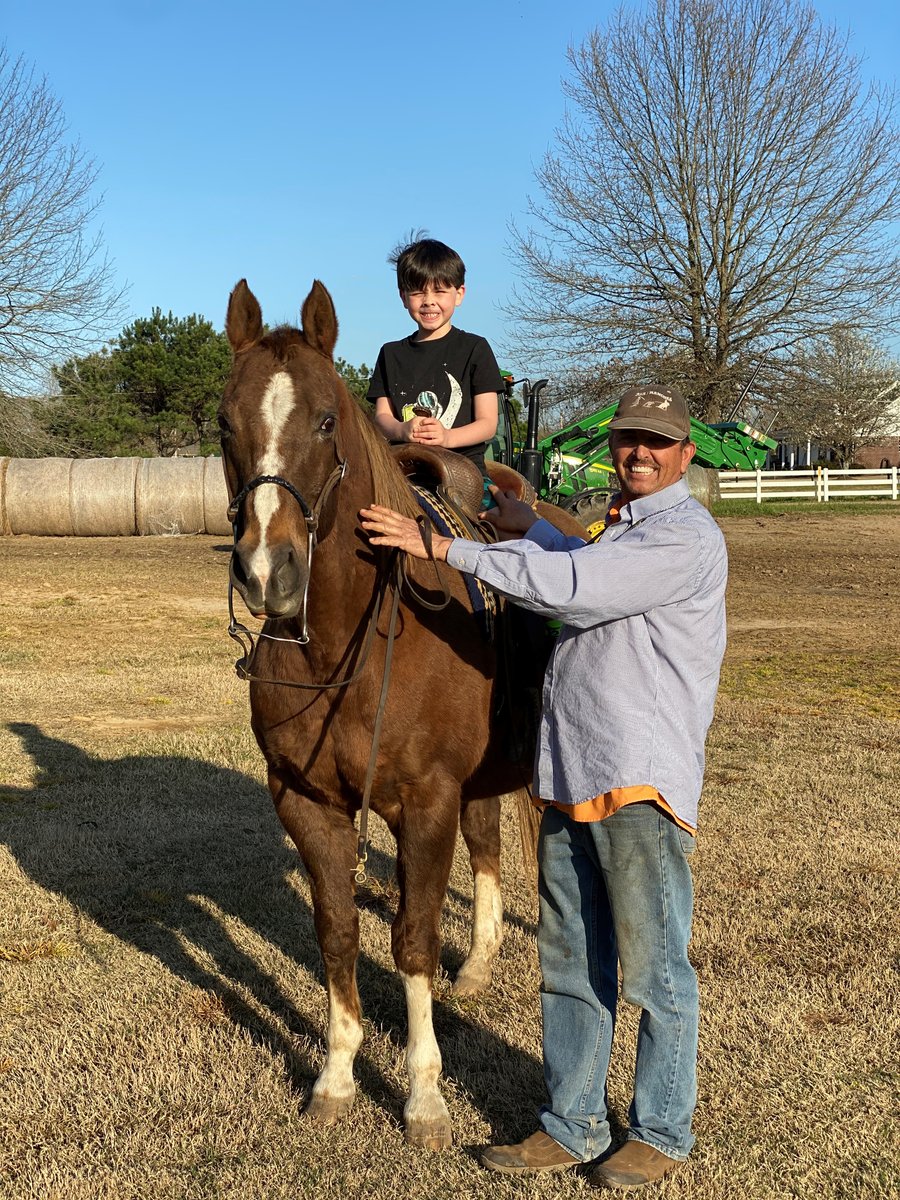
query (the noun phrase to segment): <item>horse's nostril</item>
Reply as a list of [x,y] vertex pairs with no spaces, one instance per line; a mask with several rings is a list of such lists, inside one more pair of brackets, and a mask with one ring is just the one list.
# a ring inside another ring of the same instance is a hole
[[232,575],[232,581],[236,587],[243,588],[250,586],[251,578],[251,573],[247,566],[249,556],[240,550],[240,548],[235,546],[232,556],[232,565],[230,565],[230,575]]
[[292,547],[287,547],[279,557],[279,561],[273,564],[273,568],[270,576],[269,587],[272,594],[282,599],[295,596],[301,590],[301,572],[298,565],[298,559]]
[[232,581],[238,584],[246,585],[248,581],[246,570],[242,558],[236,550],[232,555],[230,571],[231,570]]

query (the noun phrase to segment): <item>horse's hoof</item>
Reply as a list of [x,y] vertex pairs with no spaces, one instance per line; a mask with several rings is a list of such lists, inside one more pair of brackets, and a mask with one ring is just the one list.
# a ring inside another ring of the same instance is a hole
[[350,1114],[353,1104],[354,1097],[340,1098],[323,1097],[312,1095],[304,1108],[303,1113],[304,1118],[323,1126],[333,1126]]
[[415,1147],[431,1151],[441,1151],[452,1147],[452,1133],[449,1121],[419,1121],[408,1124],[404,1135],[407,1143]]
[[474,996],[486,990],[491,983],[492,973],[489,968],[471,966],[464,964],[451,988],[452,995],[459,998],[464,998]]

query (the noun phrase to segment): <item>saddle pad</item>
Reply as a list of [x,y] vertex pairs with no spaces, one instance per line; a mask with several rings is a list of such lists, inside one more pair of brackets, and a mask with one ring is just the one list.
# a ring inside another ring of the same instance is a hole
[[[475,531],[469,522],[464,519],[437,493],[431,493],[412,483],[412,489],[420,506],[441,535],[449,537],[459,537],[472,540]],[[477,579],[467,574],[463,576],[473,609],[487,640],[494,640],[494,622],[499,606],[499,598]]]

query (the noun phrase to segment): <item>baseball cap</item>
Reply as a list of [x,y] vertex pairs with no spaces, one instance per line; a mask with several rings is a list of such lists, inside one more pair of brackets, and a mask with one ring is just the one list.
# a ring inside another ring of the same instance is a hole
[[609,424],[609,430],[644,430],[678,441],[690,436],[690,416],[685,398],[676,386],[646,385],[628,389],[619,400],[615,414]]

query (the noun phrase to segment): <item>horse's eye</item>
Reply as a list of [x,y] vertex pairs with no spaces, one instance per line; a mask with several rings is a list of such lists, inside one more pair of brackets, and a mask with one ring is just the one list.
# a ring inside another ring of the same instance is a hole
[[221,438],[225,438],[230,437],[232,432],[230,425],[224,416],[220,415],[218,417],[218,424]]
[[326,436],[329,436],[333,434],[336,426],[336,417],[332,414],[328,414],[321,422],[319,426],[319,432]]

